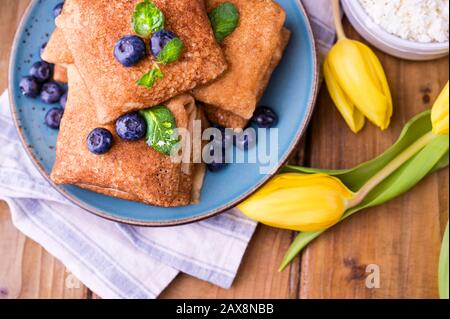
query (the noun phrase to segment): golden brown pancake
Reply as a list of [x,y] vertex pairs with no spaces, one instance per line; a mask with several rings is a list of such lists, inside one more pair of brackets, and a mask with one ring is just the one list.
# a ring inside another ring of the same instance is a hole
[[214,37],[204,5],[204,0],[152,0],[166,16],[166,29],[173,31],[183,40],[185,48],[179,62],[160,66],[165,78],[158,81],[152,89],[135,85],[137,81],[154,66],[152,59],[147,57],[131,68],[124,67],[113,56],[114,44],[122,37],[133,33],[131,27],[131,19],[135,6],[142,0],[67,0],[62,13],[56,20],[57,27],[63,32],[67,45],[71,52],[74,62],[92,97],[99,123],[110,123],[124,113],[157,105],[175,96],[215,79],[226,69],[226,63],[222,52]]
[[283,50],[287,43],[283,43],[280,39],[284,39],[288,31],[282,31],[286,16],[284,11],[278,4],[271,0],[206,0],[208,12],[225,2],[230,2],[236,5],[240,14],[240,21],[236,30],[224,40],[222,46],[228,65],[228,70],[216,80],[206,85],[196,88],[193,92],[196,99],[220,109],[229,111],[245,119],[250,119],[266,87],[274,68],[273,61],[282,46]]
[[[259,82],[249,87],[257,88],[255,92],[255,105],[251,109],[255,107],[267,86],[271,76],[281,59],[290,37],[290,32],[287,28],[282,28],[281,33],[277,35],[278,44],[273,53],[268,67],[263,76],[259,80]],[[72,59],[70,51],[65,42],[64,37],[61,37],[61,31],[56,28],[50,39],[43,56],[45,60],[52,63],[61,64],[71,63]],[[230,128],[244,128],[249,120],[236,114],[232,111],[208,104],[204,104],[204,110],[209,120],[222,126]],[[233,103],[232,96],[224,96],[227,87],[233,80],[233,74],[227,75],[228,73],[235,72],[231,67],[222,77],[213,84],[211,84],[212,88],[205,87],[196,91],[202,91],[209,94],[211,99],[221,94],[220,100],[229,101],[230,105]],[[227,53],[227,57],[230,65],[238,65],[238,63],[233,57],[245,59],[245,62],[255,58],[249,54],[241,58],[239,54],[234,54],[234,47],[239,45],[239,41],[243,41],[240,36],[234,41],[226,40],[223,45],[224,49]],[[250,27],[242,28],[243,23],[241,20],[241,25],[235,32],[251,32]],[[216,0],[207,0],[208,6],[211,10],[218,3]],[[244,5],[238,0],[233,2],[239,6]],[[224,89],[219,89],[217,83],[222,84]],[[241,12],[241,19],[250,16],[249,14],[242,16]],[[240,90],[243,88],[239,85],[235,90]],[[213,88],[218,89],[213,92]],[[237,79],[241,76],[236,75]]]
[[68,49],[62,30],[56,27],[47,43],[41,58],[46,61],[50,63],[61,64],[72,64],[74,63],[71,51]]
[[[51,174],[51,179],[58,184],[73,184],[102,194],[164,207],[171,207],[187,205],[192,201],[198,201],[199,193],[205,169],[200,165],[188,164],[187,170],[182,164],[173,163],[170,157],[157,152],[148,146],[144,140],[133,142],[127,142],[122,140],[117,136],[113,125],[100,125],[96,119],[95,112],[88,90],[75,67],[69,65],[68,70],[70,91],[57,142],[56,161]],[[173,113],[177,123],[177,128],[188,128],[193,119],[201,117],[193,98],[188,95],[182,95],[172,99],[165,104]],[[86,137],[96,127],[106,127],[114,136],[114,144],[108,153],[101,155],[93,155],[86,146]]]
[[59,82],[66,83],[68,82],[68,78],[67,71],[66,67],[57,64],[57,65],[54,66],[53,76],[53,80]]
[[[229,111],[210,105],[205,104],[204,107],[205,112],[209,120],[222,126],[228,128],[245,128],[248,122],[248,120],[241,117]],[[290,37],[290,31],[285,28],[281,31],[280,42],[272,58],[272,60],[264,78],[261,81],[260,89],[262,90],[258,95],[262,95],[270,80],[272,74],[280,62],[283,55],[285,49],[288,44]]]
[[247,126],[248,120],[241,117],[229,111],[217,108],[218,107],[204,104],[203,108],[207,117],[209,121],[220,125],[226,128],[244,128]]

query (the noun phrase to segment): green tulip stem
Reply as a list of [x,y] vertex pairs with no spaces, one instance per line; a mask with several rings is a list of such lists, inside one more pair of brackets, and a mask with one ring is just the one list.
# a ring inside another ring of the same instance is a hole
[[437,136],[431,131],[414,142],[414,143],[404,150],[398,155],[382,169],[369,180],[367,182],[356,194],[356,195],[353,199],[349,201],[348,208],[353,208],[360,204],[365,198],[375,187],[389,176],[411,158],[427,145],[427,144]]
[[334,21],[335,26],[338,39],[339,40],[346,39],[346,36],[343,27],[341,14],[340,9],[340,1],[338,0],[331,0],[332,4],[332,6]]

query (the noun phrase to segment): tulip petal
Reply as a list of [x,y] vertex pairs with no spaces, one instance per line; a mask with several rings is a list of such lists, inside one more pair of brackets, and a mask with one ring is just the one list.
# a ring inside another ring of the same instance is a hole
[[324,65],[324,71],[325,81],[327,85],[329,93],[337,108],[343,117],[347,124],[354,133],[358,133],[365,125],[365,119],[363,114],[359,110],[355,108],[353,104],[345,93],[340,87],[338,82],[333,74],[331,69],[327,60],[325,60]]
[[373,51],[369,47],[364,44],[360,42],[355,41],[355,43],[360,49],[363,53],[368,59],[367,60],[368,64],[372,71],[375,76],[375,80],[378,81],[380,88],[386,96],[388,104],[388,107],[386,111],[386,119],[384,127],[380,127],[385,130],[389,126],[391,118],[393,114],[393,105],[391,92],[388,83],[386,75],[380,61]]
[[296,173],[287,173],[276,176],[259,191],[238,206],[239,209],[247,216],[264,224],[275,227],[299,231],[309,231],[323,229],[329,227],[339,221],[348,207],[349,200],[355,196],[339,179],[323,174],[314,174],[308,175]]
[[443,90],[440,94],[433,106],[431,116],[433,127],[433,133],[440,135],[449,135],[449,83],[448,81]]
[[378,78],[378,73],[372,70],[375,68],[373,63],[366,62],[373,59],[373,55],[367,56],[365,50],[361,50],[356,41],[345,39],[339,41],[331,50],[328,56],[329,65],[339,84],[339,85],[356,107],[360,111],[373,123],[383,129],[385,128],[388,121],[387,116],[390,112],[391,104],[390,94],[388,95],[382,90],[384,79],[373,80]]

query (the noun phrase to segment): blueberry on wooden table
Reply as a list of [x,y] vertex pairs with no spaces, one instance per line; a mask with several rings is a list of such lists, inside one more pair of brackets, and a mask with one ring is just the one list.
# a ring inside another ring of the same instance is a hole
[[62,108],[56,107],[51,109],[47,112],[47,113],[45,117],[45,124],[50,128],[55,129],[59,129],[62,117],[63,117],[64,111]]
[[86,143],[88,148],[91,153],[98,155],[104,154],[108,152],[111,148],[113,144],[113,137],[110,131],[104,128],[97,128],[92,130],[90,134],[88,135]]
[[123,37],[116,42],[114,50],[114,56],[119,63],[126,67],[131,67],[139,62],[143,58],[146,56],[146,46],[144,41],[140,37],[132,35],[128,35]]
[[33,64],[30,69],[29,74],[35,78],[38,82],[44,82],[48,81],[51,77],[51,65],[48,63],[44,61],[40,61]]
[[117,120],[115,125],[118,136],[124,140],[129,141],[135,141],[140,139],[144,137],[146,133],[147,129],[147,125],[145,119],[137,113],[130,113],[122,116]]
[[23,95],[28,97],[35,98],[40,95],[40,85],[36,79],[34,77],[30,76],[25,76],[21,78],[19,85],[20,90]]
[[54,82],[46,82],[42,87],[40,95],[40,99],[45,103],[47,104],[51,104],[55,103],[59,101],[64,92],[62,88],[58,83]]
[[261,106],[256,109],[251,121],[253,123],[258,127],[261,128],[271,128],[275,127],[278,123],[278,117],[274,110],[269,107],[265,106]]

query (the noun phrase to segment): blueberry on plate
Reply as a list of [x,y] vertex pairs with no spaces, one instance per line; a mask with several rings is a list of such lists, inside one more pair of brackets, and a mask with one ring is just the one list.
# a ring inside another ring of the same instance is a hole
[[154,57],[158,57],[159,54],[166,45],[172,40],[178,37],[177,36],[177,35],[170,31],[166,30],[162,30],[153,34],[151,38],[150,43],[151,51]]
[[212,172],[216,172],[220,171],[225,168],[228,164],[227,162],[226,164],[226,154],[224,149],[219,147],[220,150],[221,148],[221,153],[216,153],[215,150],[217,150],[217,145],[212,144],[209,149],[209,154],[211,157],[207,164],[207,166],[208,170]]
[[48,104],[52,104],[58,102],[63,94],[64,93],[62,88],[58,83],[54,82],[46,82],[42,87],[40,95],[40,99],[45,103]]
[[135,141],[140,139],[144,137],[146,133],[147,129],[147,125],[145,119],[137,113],[130,113],[122,116],[117,120],[115,126],[118,136],[124,140],[129,141]]
[[118,62],[126,67],[130,67],[138,63],[141,59],[145,57],[146,53],[146,46],[144,41],[140,37],[132,35],[128,35],[123,37],[116,42],[114,50],[114,56]]
[[217,124],[213,124],[212,127],[220,131],[218,132],[216,131],[211,138],[210,141],[222,146],[225,149],[229,147],[233,144],[233,140],[234,134],[232,129],[227,129]]
[[88,135],[87,140],[87,146],[90,152],[94,154],[99,155],[107,153],[111,148],[113,144],[113,137],[110,131],[106,129],[102,128],[97,128],[92,130],[90,134]]
[[42,56],[44,52],[47,45],[47,42],[46,42],[42,44],[39,50],[39,52],[40,58]]
[[66,93],[68,92],[64,93],[61,97],[59,101],[60,106],[64,109],[65,109],[65,105],[66,107],[68,93]]
[[256,144],[256,133],[254,129],[248,129],[236,135],[235,139],[235,143],[236,147],[242,150],[247,150],[255,146]]
[[50,128],[55,129],[59,129],[62,117],[63,117],[64,111],[62,108],[56,107],[51,109],[47,112],[47,113],[45,117],[45,124]]
[[278,123],[278,117],[276,113],[270,108],[265,106],[262,106],[257,108],[251,120],[251,122],[255,124],[257,127],[262,128],[271,128],[275,127]]
[[44,82],[48,81],[51,77],[51,65],[48,63],[44,61],[40,61],[33,64],[30,69],[29,74],[35,78],[38,82]]
[[53,14],[54,18],[58,17],[61,13],[63,9],[64,3],[65,2],[60,2],[62,3],[58,3],[53,9]]
[[26,76],[22,77],[19,84],[20,90],[23,95],[28,97],[35,98],[40,95],[40,85],[36,79],[34,77],[30,76]]

